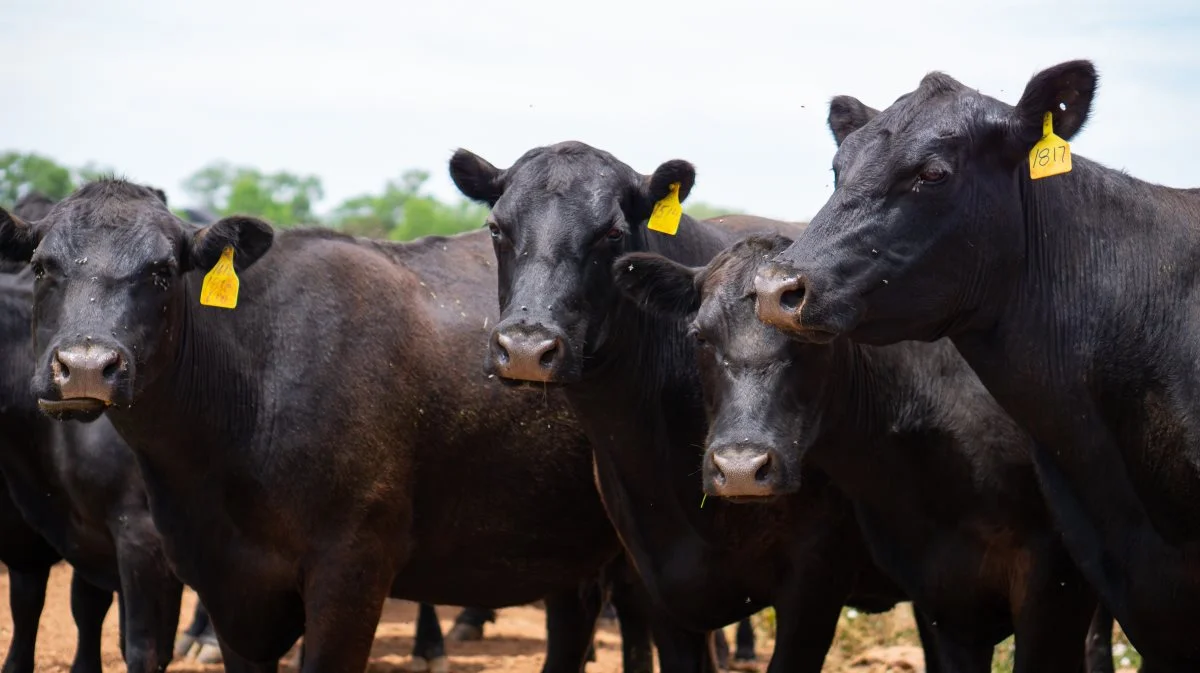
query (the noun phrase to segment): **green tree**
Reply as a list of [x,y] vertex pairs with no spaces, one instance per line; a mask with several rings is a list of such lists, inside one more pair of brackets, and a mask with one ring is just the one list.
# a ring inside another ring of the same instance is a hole
[[424,194],[422,190],[430,175],[428,171],[412,169],[405,171],[399,178],[387,181],[381,194],[364,194],[346,200],[334,210],[330,221],[336,227],[351,234],[395,240],[406,240],[434,234],[449,235],[481,226],[487,214],[486,208],[465,200],[449,203],[445,203],[430,195]]
[[313,210],[314,203],[323,197],[323,185],[316,175],[301,175],[285,171],[265,173],[251,167],[238,167],[219,160],[201,168],[184,181],[183,188],[205,208],[221,215],[239,213],[263,217],[275,225],[284,227],[302,224],[318,224]]
[[0,204],[11,208],[15,202],[31,191],[37,191],[54,200],[62,199],[71,193],[75,187],[73,176],[70,170],[51,159],[37,154],[8,151],[0,155]]
[[685,213],[698,220],[702,220],[725,215],[744,214],[744,211],[727,207],[714,205],[702,202],[689,202],[684,204],[684,209]]

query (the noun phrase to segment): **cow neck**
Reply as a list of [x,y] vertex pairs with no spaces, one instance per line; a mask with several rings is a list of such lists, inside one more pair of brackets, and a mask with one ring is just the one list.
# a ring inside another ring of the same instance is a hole
[[[184,290],[176,300],[182,303],[175,348],[165,372],[153,380],[140,392],[138,402],[128,409],[109,410],[109,416],[123,435],[141,439],[139,449],[157,448],[173,453],[178,447],[163,439],[162,426],[172,427],[185,444],[201,446],[206,453],[227,451],[233,455],[243,451],[252,434],[261,396],[260,385],[266,354],[256,354],[252,334],[260,334],[253,324],[261,312],[271,312],[267,306],[244,302],[235,310],[201,308],[198,303],[200,276],[194,273],[184,277]],[[254,268],[242,280],[243,296],[254,290],[253,276],[264,277],[270,270]]]
[[896,345],[881,347],[855,343],[845,339],[838,339],[830,347],[834,349],[825,376],[826,388],[819,392],[820,415],[815,426],[818,434],[810,450],[813,461],[853,498],[888,506],[887,499],[894,496],[875,486],[882,479],[895,474],[891,466],[895,441],[907,434],[925,433],[931,430],[932,406],[938,403],[921,390],[912,367],[911,348],[920,348],[920,361],[934,367],[942,356],[927,344]]
[[[598,466],[619,484],[625,495],[643,504],[638,513],[694,522],[707,512],[699,508],[703,495],[698,475],[706,431],[704,409],[693,344],[686,332],[685,320],[650,315],[623,298],[612,302],[604,319],[606,339],[589,360],[582,380],[565,388],[570,402],[581,418],[596,449]],[[691,265],[704,264],[731,241],[731,235],[709,224],[685,218],[677,239],[654,234],[650,241],[634,239],[638,249],[659,253],[675,261]],[[639,519],[634,523],[649,526],[649,522]],[[709,502],[711,509],[725,504]]]
[[994,300],[1001,307],[993,329],[956,335],[954,343],[994,397],[1035,439],[1032,456],[1045,495],[1074,558],[1091,583],[1099,588],[1118,621],[1138,629],[1129,612],[1128,578],[1153,576],[1172,587],[1195,587],[1194,570],[1181,563],[1178,548],[1168,544],[1162,534],[1192,537],[1173,524],[1192,518],[1190,503],[1167,503],[1154,486],[1145,495],[1183,515],[1180,520],[1168,515],[1152,520],[1129,475],[1139,442],[1147,443],[1141,395],[1121,394],[1158,384],[1153,372],[1182,371],[1169,357],[1183,337],[1184,301],[1194,292],[1170,292],[1169,282],[1193,283],[1196,223],[1200,218],[1200,192],[1155,186],[1075,155],[1071,174],[1034,181],[1020,174],[1025,250],[1022,262],[1005,294]]
[[[823,464],[839,456],[850,457],[872,449],[870,443],[878,439],[873,429],[890,424],[894,411],[887,396],[879,394],[880,363],[862,346],[842,338],[825,347],[830,349],[829,360],[824,363],[823,389],[816,391],[818,399],[808,401],[819,409],[813,425],[819,434],[813,445],[814,457]],[[852,460],[847,466],[853,472],[856,462]],[[804,380],[811,381],[811,374],[805,373]]]

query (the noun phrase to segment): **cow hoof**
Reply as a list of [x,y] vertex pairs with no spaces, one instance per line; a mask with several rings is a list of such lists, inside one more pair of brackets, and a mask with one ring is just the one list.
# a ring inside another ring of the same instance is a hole
[[426,673],[429,669],[429,661],[423,657],[417,656],[413,656],[404,668],[411,673]]
[[196,656],[197,662],[203,664],[217,664],[222,663],[223,659],[221,651],[218,645],[208,643],[204,643],[200,647]]
[[174,649],[173,658],[176,660],[183,660],[189,656],[197,641],[196,637],[185,634],[177,638]]
[[429,663],[429,669],[430,673],[449,673],[450,668],[449,665],[448,657],[443,655],[435,658]]
[[464,623],[456,623],[451,630],[445,637],[445,640],[455,642],[480,641],[483,637],[483,631],[482,627]]

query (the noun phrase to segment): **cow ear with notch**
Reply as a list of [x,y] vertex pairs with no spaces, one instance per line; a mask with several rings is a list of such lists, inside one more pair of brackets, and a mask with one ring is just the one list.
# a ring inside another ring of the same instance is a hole
[[26,222],[19,217],[0,207],[0,259],[17,262],[28,262],[38,244],[38,237],[34,226]]
[[502,171],[481,157],[465,149],[459,148],[449,160],[449,169],[451,178],[460,191],[469,198],[492,207],[499,199],[503,192]]
[[188,247],[187,268],[192,269],[208,270],[215,266],[226,246],[234,246],[234,267],[239,272],[249,267],[261,258],[269,249],[273,242],[274,231],[270,224],[258,218],[240,215],[233,215],[219,220],[211,225],[195,229],[191,236]]
[[848,135],[866,125],[880,112],[864,104],[856,98],[842,95],[834,97],[830,103],[827,123],[834,137],[836,143],[839,147]]
[[699,270],[678,263],[656,254],[639,252],[622,255],[613,264],[612,270],[615,283],[622,294],[641,308],[649,312],[681,317],[691,315],[699,309],[700,294],[695,285],[695,278]]
[[1076,60],[1059,64],[1042,71],[1030,80],[1013,112],[1012,122],[1015,139],[1019,145],[1019,153],[1022,157],[1041,138],[1045,113],[1050,112],[1053,116],[1053,132],[1059,137],[1069,140],[1080,131],[1087,120],[1098,83],[1098,75],[1092,62],[1085,60]]

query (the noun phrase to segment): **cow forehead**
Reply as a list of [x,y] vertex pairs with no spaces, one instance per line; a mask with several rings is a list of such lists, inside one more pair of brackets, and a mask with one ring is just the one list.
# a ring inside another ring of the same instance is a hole
[[83,265],[116,273],[134,271],[146,264],[174,258],[178,253],[177,232],[154,217],[126,220],[99,217],[95,218],[65,218],[51,223],[37,251],[38,257],[63,257],[77,265]]

